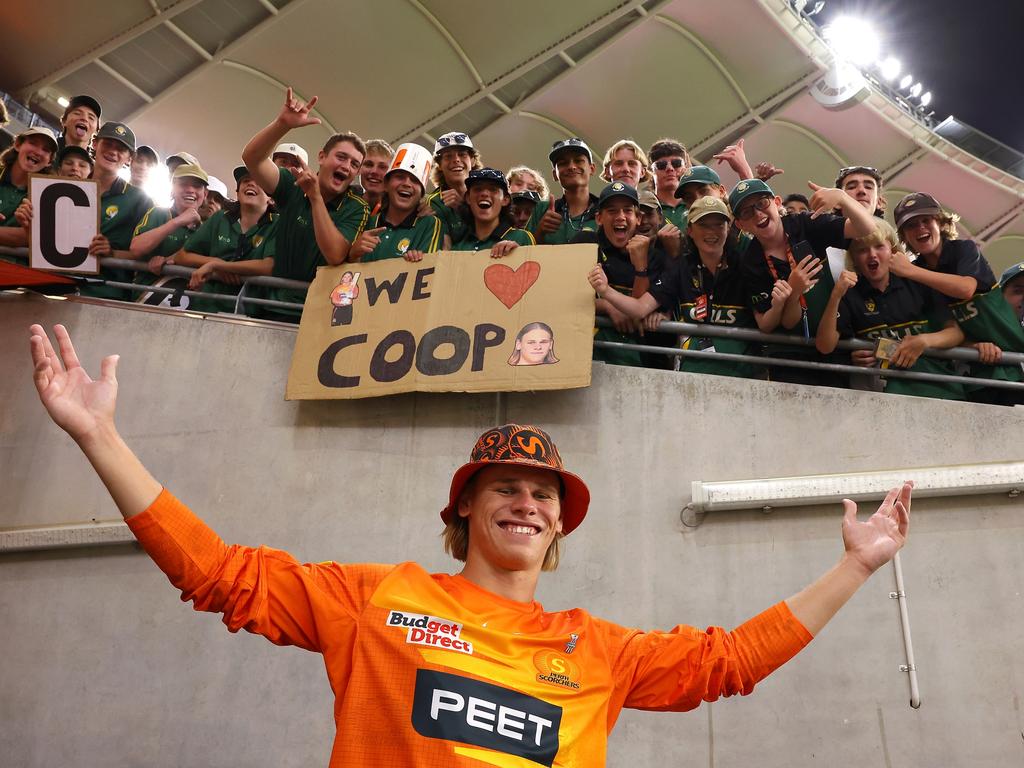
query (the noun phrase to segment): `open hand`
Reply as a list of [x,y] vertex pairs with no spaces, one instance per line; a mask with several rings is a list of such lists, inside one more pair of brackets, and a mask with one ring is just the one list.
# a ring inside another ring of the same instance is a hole
[[116,368],[119,357],[115,355],[104,358],[101,364],[101,377],[94,381],[81,366],[66,328],[62,325],[55,326],[55,334],[60,351],[59,358],[42,326],[36,324],[31,326],[30,346],[34,367],[34,382],[41,401],[54,422],[78,442],[106,427],[112,428],[117,393]]
[[847,556],[864,566],[869,574],[889,561],[905,543],[909,527],[909,517],[912,490],[914,485],[912,481],[905,481],[902,486],[891,489],[876,512],[865,522],[857,521],[857,504],[849,499],[843,500],[845,514],[842,526],[843,538]]

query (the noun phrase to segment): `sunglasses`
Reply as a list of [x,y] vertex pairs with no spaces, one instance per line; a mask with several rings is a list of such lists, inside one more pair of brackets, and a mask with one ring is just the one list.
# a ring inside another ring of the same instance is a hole
[[552,145],[552,149],[559,148],[565,146],[586,146],[584,141],[581,138],[575,137],[564,140],[555,141]]
[[768,210],[771,206],[773,201],[771,197],[766,196],[758,199],[751,204],[743,207],[735,212],[735,215],[738,220],[746,220],[754,217],[757,212],[763,212]]
[[671,160],[663,159],[658,160],[653,163],[653,167],[658,170],[663,171],[667,169],[670,164],[673,169],[681,169],[684,165],[684,161],[679,158],[672,158]]
[[486,169],[476,169],[473,173],[474,178],[478,178],[499,181],[505,181],[504,173],[494,169],[484,168]]
[[855,166],[844,167],[839,170],[838,177],[842,178],[847,175],[856,172],[866,173],[875,176],[880,176],[879,172],[876,168],[868,166],[859,165]]
[[438,146],[443,148],[455,145],[463,145],[468,139],[468,135],[464,133],[453,133],[440,137],[437,141]]

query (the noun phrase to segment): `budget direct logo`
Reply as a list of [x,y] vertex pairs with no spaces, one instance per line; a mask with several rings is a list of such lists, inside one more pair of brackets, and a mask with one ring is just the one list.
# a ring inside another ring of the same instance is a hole
[[473,654],[473,647],[471,642],[461,639],[462,624],[445,619],[431,616],[392,610],[389,614],[386,622],[388,626],[407,628],[406,642],[457,651],[468,654]]
[[574,690],[580,690],[581,668],[577,663],[550,649],[538,651],[534,656],[533,662],[538,672],[537,677],[538,681]]
[[489,683],[448,673],[419,669],[417,673],[413,700],[412,723],[417,733],[427,738],[440,739],[487,748],[545,766],[551,766],[559,749],[559,736],[562,708],[540,699]]

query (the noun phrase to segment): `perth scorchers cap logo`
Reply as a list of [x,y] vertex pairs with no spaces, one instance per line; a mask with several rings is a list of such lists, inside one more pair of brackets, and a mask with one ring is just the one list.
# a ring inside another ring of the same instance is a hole
[[563,469],[562,460],[550,437],[541,429],[528,425],[505,425],[487,432],[480,437],[471,454],[470,462],[493,462],[511,461],[536,464],[557,469]]

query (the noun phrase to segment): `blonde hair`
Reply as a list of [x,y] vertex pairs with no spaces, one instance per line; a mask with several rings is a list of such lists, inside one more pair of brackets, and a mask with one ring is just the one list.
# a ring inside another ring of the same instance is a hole
[[[450,520],[446,524],[442,537],[445,551],[456,559],[463,562],[467,560],[470,533],[468,518],[459,515],[457,508],[452,511]],[[542,564],[542,571],[553,571],[557,569],[560,559],[560,541],[566,535],[561,532],[557,532],[546,552]],[[466,482],[463,488],[459,503],[471,492],[476,479],[475,475]]]
[[514,181],[521,180],[524,174],[530,174],[535,178],[541,189],[536,191],[540,195],[541,199],[546,199],[550,196],[550,191],[541,173],[527,166],[516,166],[509,169],[506,175],[508,183],[511,185]]
[[639,181],[642,183],[650,177],[650,162],[644,150],[634,141],[630,139],[623,139],[615,143],[606,151],[603,161],[603,169],[600,177],[606,181],[611,181],[610,167],[613,157],[620,149],[627,148],[632,150],[636,158],[640,163],[641,167],[641,175]]
[[395,152],[391,145],[381,139],[370,139],[365,142],[365,155],[375,154],[384,156],[386,155],[389,159],[394,157]]
[[851,240],[850,244],[846,252],[844,265],[847,270],[856,271],[853,262],[853,254],[888,242],[892,253],[904,251],[898,235],[894,227],[884,220],[876,218],[874,230],[868,235]]

